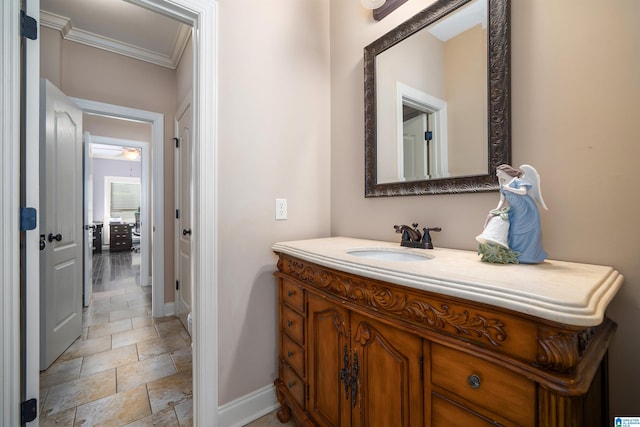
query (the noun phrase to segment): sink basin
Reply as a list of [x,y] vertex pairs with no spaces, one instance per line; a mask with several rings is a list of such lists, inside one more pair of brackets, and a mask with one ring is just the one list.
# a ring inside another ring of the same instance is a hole
[[404,250],[387,248],[360,248],[356,249],[346,250],[347,254],[360,257],[376,260],[393,261],[408,262],[425,261],[433,258],[433,256],[426,254],[418,254],[414,252],[408,252]]

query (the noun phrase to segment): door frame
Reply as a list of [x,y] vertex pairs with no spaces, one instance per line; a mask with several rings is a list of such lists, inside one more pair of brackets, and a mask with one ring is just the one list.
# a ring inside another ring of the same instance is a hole
[[[217,82],[218,78],[217,55],[218,4],[216,0],[130,0],[131,2],[164,14],[193,26],[194,70],[193,76],[194,152],[194,212],[193,271],[194,295],[193,403],[194,425],[218,425],[218,299],[217,185]],[[20,120],[20,31],[19,26],[20,6],[18,1],[0,2],[0,48],[4,67],[0,79],[0,106],[3,112],[0,116],[0,213],[0,231],[3,236],[0,246],[0,289],[2,314],[0,318],[0,422],[4,425],[20,425],[20,296],[18,283],[20,279],[19,238],[19,181],[20,177],[19,154]],[[39,78],[39,43],[36,39],[31,45],[38,48],[31,54],[27,79],[28,116],[31,120],[27,136],[27,146],[37,145],[39,136],[38,121],[39,108],[33,109],[32,105],[38,105],[38,90],[34,95],[33,88]],[[39,391],[38,369],[27,358],[27,398],[37,398]],[[27,276],[27,288],[34,290],[26,304],[39,306],[39,268]],[[39,244],[39,233],[35,230],[27,233],[27,259],[33,259]],[[28,186],[27,204],[38,209],[38,183]],[[27,307],[28,317],[27,333],[40,330],[37,326],[39,315]],[[27,13],[39,20],[39,0],[29,0],[27,4]],[[39,340],[30,338],[28,353],[39,355]],[[26,171],[28,183],[39,173],[32,161]],[[37,419],[32,425],[38,425]]]
[[[164,224],[164,152],[163,148],[164,132],[164,117],[162,113],[148,111],[105,103],[70,97],[85,113],[94,114],[111,118],[145,122],[151,124],[151,174],[149,175],[151,184],[151,197],[153,202],[151,223],[152,229],[147,235],[151,237],[153,246],[152,255],[152,284],[159,284],[159,286],[152,286],[152,317],[161,317],[166,315],[164,301],[164,225],[160,228],[159,232],[155,233],[155,224]],[[93,142],[99,143],[103,141],[107,144],[113,143],[114,138],[100,137],[92,135]],[[148,274],[143,278],[141,269],[141,285],[147,284]],[[129,141],[131,146],[150,145],[146,143],[140,144],[136,141]],[[145,157],[142,157],[142,173],[145,177]],[[145,248],[141,243],[141,249],[144,253]]]
[[[141,189],[141,202],[140,217],[141,225],[140,251],[141,255],[140,266],[140,286],[147,286],[149,283],[149,255],[151,235],[149,226],[152,222],[149,216],[149,203],[152,185],[152,175],[149,170],[150,165],[149,158],[149,152],[150,144],[146,141],[140,141],[109,137],[99,136],[91,134],[91,142],[106,145],[122,146],[140,148],[140,153],[141,173],[140,179]],[[162,258],[152,250],[152,256],[153,264],[159,263],[163,264],[164,251],[162,249]],[[161,194],[153,193],[153,198],[164,196]],[[153,299],[155,296],[152,288],[152,311],[153,309]],[[163,288],[162,282],[156,282],[156,285]],[[105,225],[108,225],[108,221],[103,221]],[[157,223],[155,217],[152,223]],[[162,169],[164,165],[159,165]],[[86,205],[84,209],[89,209]],[[153,275],[151,279],[153,283]]]
[[[0,233],[3,237],[0,241],[0,341],[0,425],[19,425],[21,389],[20,378],[21,357],[20,352],[20,314],[21,310],[20,287],[20,231],[19,227],[20,187],[20,41],[20,1],[9,1],[0,3],[0,50],[3,62],[3,71],[0,75],[0,152]],[[25,361],[28,367],[37,371],[39,367],[39,352],[34,359]],[[38,388],[27,383],[26,398],[39,397],[32,392]],[[39,238],[38,231],[26,232],[26,239],[32,241]],[[39,347],[39,312],[37,321],[30,324],[38,333],[35,340]],[[27,198],[27,204],[32,207],[39,208],[39,200]],[[39,277],[39,264],[34,257],[33,267],[36,271],[31,276]],[[38,65],[40,60],[32,55],[27,60],[35,60]],[[39,111],[39,104],[32,116],[37,118]],[[32,99],[39,99],[39,95],[28,93]],[[25,41],[31,45],[37,44],[37,41]],[[27,256],[33,256],[28,245]],[[36,302],[39,307],[39,289]],[[27,13],[31,12],[27,3]],[[34,136],[38,135],[37,128]]]

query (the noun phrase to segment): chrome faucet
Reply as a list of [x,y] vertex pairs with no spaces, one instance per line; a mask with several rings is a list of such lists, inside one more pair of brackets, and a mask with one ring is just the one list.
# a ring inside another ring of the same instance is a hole
[[423,228],[423,233],[420,232],[418,228],[418,223],[413,223],[411,227],[404,225],[393,225],[397,233],[402,233],[401,242],[401,246],[414,248],[433,249],[432,239],[431,241],[430,231],[434,231],[438,232],[442,229],[439,227]]

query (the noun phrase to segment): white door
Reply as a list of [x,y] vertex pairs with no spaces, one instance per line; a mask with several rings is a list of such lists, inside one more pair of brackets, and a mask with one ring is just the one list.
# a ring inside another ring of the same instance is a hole
[[191,180],[192,165],[191,114],[191,106],[189,100],[179,111],[177,119],[176,176],[176,183],[177,227],[177,243],[176,278],[177,282],[176,311],[184,326],[188,329],[187,317],[191,310],[191,249],[192,237],[191,222],[191,193],[192,189]]
[[83,167],[84,197],[83,206],[84,238],[84,283],[83,302],[85,307],[89,307],[92,290],[92,262],[94,227],[93,222],[93,193],[92,156],[92,141],[90,132],[85,132],[83,143]]
[[404,145],[403,149],[404,157],[404,178],[407,180],[418,180],[425,179],[429,177],[427,173],[428,167],[428,163],[425,138],[424,136],[427,129],[427,125],[426,114],[423,113],[416,117],[408,120],[403,123],[403,141]]
[[82,327],[83,240],[84,236],[83,224],[82,151],[82,112],[61,91],[48,81],[41,79],[41,174],[40,197],[40,232],[45,235],[46,247],[41,253],[41,274],[40,287],[41,297],[40,368],[45,369],[81,335]]

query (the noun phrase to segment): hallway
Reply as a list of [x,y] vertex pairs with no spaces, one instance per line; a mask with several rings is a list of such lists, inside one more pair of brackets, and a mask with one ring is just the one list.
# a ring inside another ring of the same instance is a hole
[[190,337],[178,319],[172,316],[158,319],[151,319],[151,287],[140,287],[140,254],[132,252],[104,253],[93,255],[93,291],[90,306],[83,310],[83,335],[46,370],[40,373],[40,426],[46,426],[170,426],[192,426],[192,358]]

